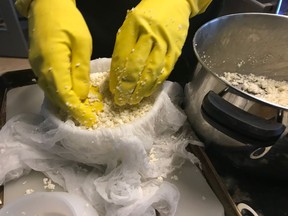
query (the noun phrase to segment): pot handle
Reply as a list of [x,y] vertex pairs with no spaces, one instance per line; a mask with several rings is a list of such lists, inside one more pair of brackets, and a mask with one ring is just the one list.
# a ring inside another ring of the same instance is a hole
[[277,1],[263,2],[262,2],[258,0],[250,0],[250,1],[246,3],[250,4],[250,7],[254,7],[253,6],[257,8],[261,8],[261,12],[267,12],[274,13],[276,10],[278,2]]
[[207,122],[220,131],[233,138],[244,143],[249,144],[260,146],[264,147],[273,145],[276,141],[281,135],[284,131],[286,127],[282,124],[277,122],[273,122],[262,118],[247,112],[235,106],[224,99],[214,92],[210,90],[205,96],[202,102],[201,110],[203,116]]

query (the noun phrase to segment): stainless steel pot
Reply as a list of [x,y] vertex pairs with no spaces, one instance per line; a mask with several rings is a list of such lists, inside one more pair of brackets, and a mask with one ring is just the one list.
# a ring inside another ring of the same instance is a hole
[[271,147],[277,144],[283,146],[283,143],[287,143],[287,129],[288,121],[287,114],[288,108],[262,100],[241,90],[235,88],[230,84],[219,78],[225,72],[236,72],[242,74],[249,74],[262,75],[277,80],[288,80],[288,17],[274,14],[254,13],[240,13],[217,18],[203,25],[196,33],[193,40],[194,50],[199,62],[198,66],[193,75],[192,79],[185,87],[185,101],[184,108],[190,122],[196,133],[205,143],[207,147],[212,146],[222,150],[225,149],[231,151],[241,151],[245,152],[245,156],[250,160],[262,159],[268,152],[272,152]]

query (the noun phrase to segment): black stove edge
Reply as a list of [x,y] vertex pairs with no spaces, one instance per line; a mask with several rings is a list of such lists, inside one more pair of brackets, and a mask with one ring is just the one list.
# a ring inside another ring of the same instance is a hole
[[222,204],[225,211],[225,216],[242,216],[242,215],[236,206],[226,187],[222,181],[221,178],[216,171],[212,163],[205,152],[204,147],[193,145],[190,144],[187,149],[187,150],[191,152],[199,159],[201,163],[201,167],[199,167],[211,188],[219,200]]

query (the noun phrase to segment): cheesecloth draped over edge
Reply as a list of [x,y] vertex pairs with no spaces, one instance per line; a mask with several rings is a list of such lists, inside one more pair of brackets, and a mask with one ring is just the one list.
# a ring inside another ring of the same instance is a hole
[[[8,121],[0,131],[0,183],[2,184],[26,174],[33,170],[42,172],[69,192],[80,195],[95,207],[99,215],[116,216],[151,216],[156,215],[155,208],[162,215],[175,215],[180,194],[174,185],[164,180],[175,169],[180,167],[186,160],[190,160],[193,164],[199,160],[185,149],[188,144],[200,144],[194,137],[184,113],[178,106],[183,98],[183,89],[176,83],[166,81],[157,96],[152,109],[141,118],[125,125],[114,128],[105,128],[93,130],[86,130],[75,126],[71,120],[66,122],[61,121],[48,111],[45,102],[40,114],[22,114],[15,116]],[[110,59],[103,58],[91,61],[91,73],[109,71],[110,65]]]

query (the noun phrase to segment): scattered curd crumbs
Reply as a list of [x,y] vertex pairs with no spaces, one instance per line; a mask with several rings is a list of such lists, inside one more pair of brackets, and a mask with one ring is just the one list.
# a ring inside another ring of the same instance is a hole
[[173,175],[172,177],[171,175],[171,179],[176,181],[180,180],[179,179],[177,175]]
[[25,195],[27,195],[33,193],[35,191],[32,189],[28,189],[25,191]]
[[55,190],[55,186],[56,188],[55,184],[53,184],[51,179],[45,178],[43,178],[44,189],[47,189],[52,191]]

